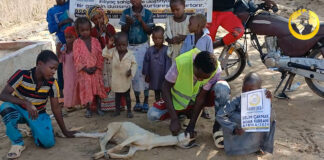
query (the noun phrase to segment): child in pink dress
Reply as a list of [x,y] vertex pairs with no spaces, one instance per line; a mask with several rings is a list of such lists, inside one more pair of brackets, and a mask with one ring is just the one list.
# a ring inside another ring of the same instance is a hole
[[[91,34],[91,23],[86,17],[81,17],[76,20],[75,26],[80,37],[73,43],[74,61],[77,73],[77,88],[76,88],[79,93],[79,97],[81,101],[81,104],[86,106],[87,109],[85,117],[90,118],[92,114],[91,110],[94,110],[96,108],[99,115],[103,115],[103,112],[100,110],[101,106],[101,99],[106,98],[106,93],[104,87],[102,70],[103,68],[103,64],[102,49],[99,41],[95,38],[91,37],[90,32]],[[90,103],[94,101],[95,100],[96,107],[92,106],[90,111]]]
[[78,36],[74,27],[69,26],[65,29],[64,33],[66,41],[66,45],[65,43],[61,48],[60,52],[58,52],[58,56],[60,60],[63,65],[63,76],[65,80],[64,82],[64,86],[65,86],[63,90],[64,98],[64,107],[65,107],[70,111],[75,110],[74,106],[81,104],[80,100],[77,99],[77,94],[75,90],[77,77],[76,70],[74,65],[73,54],[73,45],[74,41],[78,38]]

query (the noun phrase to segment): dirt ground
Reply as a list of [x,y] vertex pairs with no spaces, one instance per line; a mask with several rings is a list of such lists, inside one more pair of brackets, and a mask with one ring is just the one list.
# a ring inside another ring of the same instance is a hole
[[[291,100],[283,100],[273,99],[273,108],[276,113],[277,126],[275,136],[275,146],[274,153],[260,157],[255,155],[239,156],[230,157],[225,155],[224,150],[215,148],[213,142],[211,133],[213,120],[200,119],[195,130],[198,132],[197,142],[199,146],[189,149],[182,149],[175,147],[166,147],[156,148],[149,151],[138,151],[132,159],[137,160],[168,160],[177,159],[182,160],[186,159],[190,160],[201,159],[205,160],[216,159],[222,159],[239,160],[243,159],[256,160],[281,159],[289,160],[302,159],[315,160],[320,159],[324,159],[324,118],[322,117],[324,112],[324,99],[319,97],[310,90],[302,77],[297,76],[294,82],[301,82],[301,85],[297,91],[289,93]],[[25,160],[58,160],[65,159],[90,160],[92,155],[100,150],[98,140],[82,138],[69,139],[56,137],[56,146],[48,150],[36,147],[31,137],[24,138],[27,148],[23,153],[20,159]],[[65,122],[68,128],[78,128],[82,131],[87,132],[104,132],[108,123],[118,121],[131,121],[152,132],[162,135],[169,135],[168,122],[151,123],[146,119],[146,114],[136,113],[133,119],[127,119],[124,111],[121,116],[116,118],[111,118],[109,113],[102,117],[96,116],[90,119],[84,118],[84,110],[80,110],[69,114],[64,117]],[[0,40],[51,40],[52,36],[46,31],[46,21],[32,21],[27,24],[22,24],[0,30]],[[232,96],[240,95],[241,89],[242,79],[246,73],[253,71],[259,73],[263,79],[263,87],[269,89],[273,92],[280,79],[280,74],[276,72],[268,70],[261,62],[259,56],[255,50],[249,47],[249,51],[252,67],[246,67],[243,74],[238,78],[230,83],[232,91]],[[324,4],[324,0],[300,0],[296,1],[291,0],[279,2],[282,15],[286,15],[297,6],[303,5],[317,13],[323,22],[324,12],[321,8]],[[10,147],[10,142],[5,136],[5,129],[3,123],[0,121],[0,157],[6,160],[6,154]],[[60,131],[54,119],[53,123],[56,133]],[[150,104],[152,104],[154,98],[152,91],[150,94]],[[213,113],[213,108],[209,110]],[[20,126],[24,128],[27,126]]]

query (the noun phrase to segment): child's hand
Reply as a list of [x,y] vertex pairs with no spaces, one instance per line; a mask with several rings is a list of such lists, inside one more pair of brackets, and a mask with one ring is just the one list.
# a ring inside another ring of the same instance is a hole
[[145,77],[145,82],[149,83],[150,81],[150,77],[148,76]]
[[142,22],[143,21],[141,13],[135,13],[134,15],[136,19],[140,22]]
[[129,25],[133,24],[134,22],[132,18],[128,15],[126,15],[126,23]]
[[271,99],[272,99],[272,94],[270,90],[266,90],[266,94],[265,92],[266,96],[266,98]]
[[92,74],[96,72],[97,68],[98,67],[93,67],[89,68]]
[[245,133],[245,131],[241,128],[235,128],[234,130],[234,134],[237,135],[241,135]]
[[129,69],[126,74],[127,77],[130,77],[131,75],[131,69]]

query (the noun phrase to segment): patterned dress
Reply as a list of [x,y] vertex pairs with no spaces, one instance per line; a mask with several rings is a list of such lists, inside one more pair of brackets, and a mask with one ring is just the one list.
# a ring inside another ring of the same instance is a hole
[[[74,57],[74,61],[77,73],[77,85],[76,90],[79,94],[78,98],[80,98],[82,106],[93,101],[95,95],[97,95],[101,98],[105,98],[106,97],[106,93],[104,87],[102,70],[103,68],[103,62],[102,51],[101,46],[99,42],[96,38],[91,38],[91,51],[89,51],[85,43],[82,39],[78,39],[74,42],[73,47]],[[90,75],[82,70],[85,67],[97,67],[97,69],[95,73],[91,75]]]

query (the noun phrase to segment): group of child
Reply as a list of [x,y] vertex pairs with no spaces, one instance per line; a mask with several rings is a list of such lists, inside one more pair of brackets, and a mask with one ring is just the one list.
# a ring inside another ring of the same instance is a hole
[[[206,17],[201,14],[194,15],[190,17],[185,13],[185,0],[171,0],[170,5],[173,15],[166,19],[166,30],[160,26],[155,26],[153,22],[153,15],[151,11],[143,7],[141,0],[131,0],[132,7],[123,11],[120,21],[121,29],[123,33],[116,33],[115,29],[112,25],[108,23],[108,18],[103,9],[98,6],[94,6],[88,9],[87,13],[87,17],[82,17],[77,19],[72,27],[70,18],[65,16],[68,8],[66,6],[68,2],[57,0],[57,5],[50,9],[47,18],[49,24],[50,32],[56,32],[57,37],[57,50],[60,61],[63,65],[64,85],[63,93],[64,97],[64,106],[69,109],[73,110],[73,106],[80,105],[87,107],[86,117],[91,117],[92,111],[96,111],[99,115],[103,114],[102,110],[116,110],[114,115],[118,115],[125,105],[127,106],[127,117],[133,117],[131,110],[130,90],[131,86],[134,91],[136,103],[133,109],[140,112],[147,112],[149,108],[148,100],[149,90],[154,90],[156,102],[161,99],[161,88],[164,77],[174,60],[177,56],[194,48],[204,51],[213,52],[212,40],[206,27]],[[152,34],[154,46],[149,47],[149,35]],[[140,93],[144,91],[144,100],[141,104],[140,97]],[[164,45],[164,41],[168,42],[168,46]],[[91,21],[95,25],[92,27]]]
[[[56,23],[55,29],[50,29],[50,32],[55,32],[59,38],[59,42],[65,45],[59,45],[58,56],[63,64],[64,90],[64,106],[70,108],[76,105],[81,105],[87,108],[85,117],[91,117],[93,111],[97,111],[99,115],[103,115],[102,108],[110,108],[115,105],[113,116],[118,116],[125,105],[127,106],[127,117],[132,118],[130,91],[132,86],[136,100],[134,111],[147,112],[149,107],[148,102],[149,90],[154,90],[156,102],[161,99],[161,90],[165,75],[177,56],[197,47],[201,51],[207,51],[213,54],[213,41],[206,26],[207,22],[205,16],[201,14],[190,16],[186,15],[185,10],[185,0],[170,0],[170,5],[173,15],[167,18],[165,29],[160,26],[155,26],[153,22],[153,15],[151,11],[143,7],[142,0],[129,0],[133,6],[123,11],[120,22],[122,32],[116,33],[115,29],[112,25],[108,23],[108,19],[103,9],[97,6],[91,7],[87,13],[87,17],[78,18],[74,23],[74,28],[69,24],[73,22],[68,18],[57,18],[65,20],[53,22],[49,21],[49,27]],[[222,119],[228,119],[228,114],[233,112],[235,109],[217,116],[217,120],[226,127],[230,124]],[[243,134],[242,130],[237,130],[237,128],[230,128],[231,133],[235,135]],[[67,2],[63,0],[57,0],[57,6],[64,8]],[[154,45],[149,47],[149,35],[152,34]],[[144,100],[141,104],[140,97],[141,92],[144,92]],[[64,17],[66,11],[62,10],[56,9]],[[58,14],[53,13],[48,15],[48,19],[55,19],[50,17]],[[168,42],[168,46],[164,45],[164,41]],[[64,41],[62,38],[62,31],[64,34]],[[65,24],[70,26],[64,28]]]

